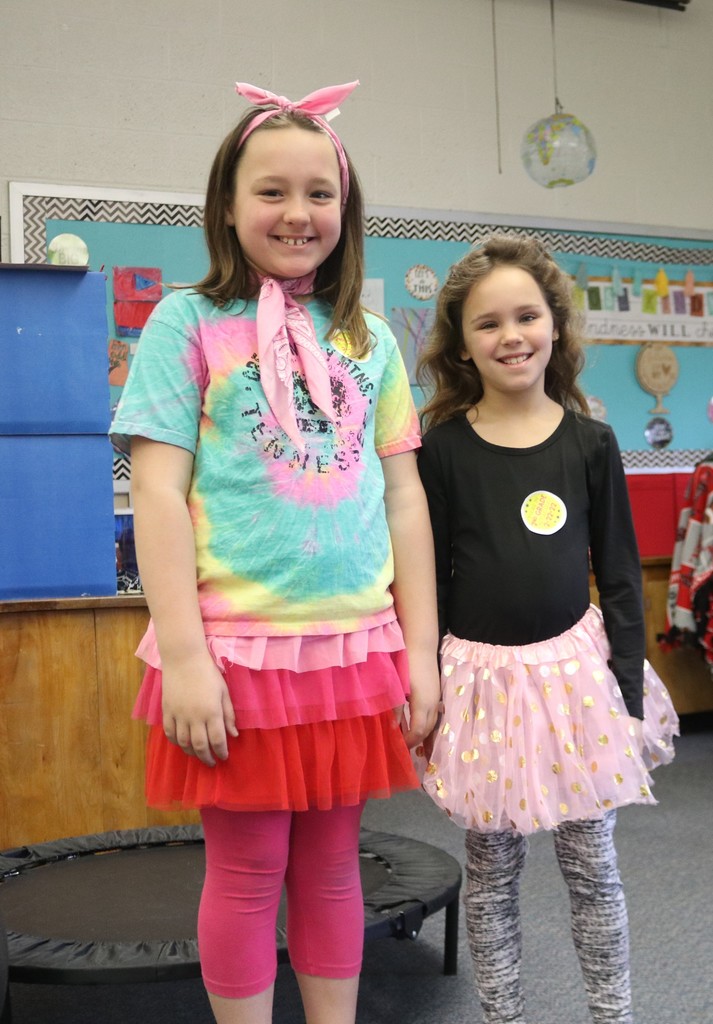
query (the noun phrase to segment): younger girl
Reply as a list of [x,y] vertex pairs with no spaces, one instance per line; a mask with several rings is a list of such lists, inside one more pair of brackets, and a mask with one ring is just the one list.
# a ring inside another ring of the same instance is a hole
[[[199,943],[204,980],[218,1024],[269,1023],[276,966],[276,919],[283,881],[288,897],[288,945],[309,1024],[353,1024],[364,931],[358,848],[360,817],[365,800],[419,785],[407,749],[433,730],[438,699],[437,634],[431,533],[414,451],[421,441],[406,374],[394,339],[383,321],[359,306],[363,275],[362,198],[356,174],[337,136],[319,115],[331,111],[357,84],[322,90],[296,103],[239,82],[236,90],[254,103],[216,153],[207,190],[204,225],[211,263],[206,277],[191,289],[171,293],[155,310],[142,335],[112,430],[131,439],[135,526],[140,572],[153,621],[138,653],[149,664],[135,712],[148,718],[147,799],[154,807],[200,807],[205,837],[207,869],[199,917]],[[411,707],[406,739],[398,724],[405,697]]]
[[[526,833],[552,828],[556,853],[570,892],[573,934],[594,1022],[631,1022],[627,916],[612,838],[617,806],[634,802],[651,803],[649,768],[672,757],[671,738],[678,723],[664,686],[645,662],[640,566],[619,450],[611,428],[587,417],[587,404],[575,381],[583,360],[567,278],[536,241],[496,235],[453,267],[438,299],[435,326],[420,365],[421,380],[433,391],[423,415],[429,427],[418,463],[429,501],[435,543],[440,621],[443,716],[425,774],[424,788],[467,833],[467,926],[485,1024],[524,1024],[518,886],[527,847]],[[603,611],[589,604],[589,555]]]

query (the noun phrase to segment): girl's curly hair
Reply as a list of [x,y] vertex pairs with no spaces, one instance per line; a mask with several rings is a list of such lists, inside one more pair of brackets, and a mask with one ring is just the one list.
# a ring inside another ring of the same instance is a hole
[[462,323],[463,306],[472,288],[498,267],[518,267],[528,272],[538,284],[552,314],[558,337],[545,373],[545,391],[548,396],[565,407],[589,414],[588,402],[577,384],[577,378],[584,364],[582,317],[574,306],[570,281],[541,243],[532,238],[519,235],[494,234],[451,267],[437,300],[435,320],[417,365],[417,379],[427,396],[427,401],[421,412],[423,427],[431,427],[467,411],[479,402],[483,395],[482,380],[473,360],[464,361],[461,356],[464,346]]

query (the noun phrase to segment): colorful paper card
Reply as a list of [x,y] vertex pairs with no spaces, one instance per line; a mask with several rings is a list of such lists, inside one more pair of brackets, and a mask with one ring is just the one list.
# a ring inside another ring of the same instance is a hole
[[126,382],[128,374],[128,366],[129,344],[113,338],[109,342],[108,350],[109,360],[109,381],[110,385],[119,386],[123,386]]
[[113,292],[115,300],[128,300],[157,302],[162,296],[162,272],[160,268],[144,267],[113,267]]
[[156,302],[133,301],[122,301],[114,301],[114,316],[117,334],[121,337],[138,337],[150,314],[157,304]]

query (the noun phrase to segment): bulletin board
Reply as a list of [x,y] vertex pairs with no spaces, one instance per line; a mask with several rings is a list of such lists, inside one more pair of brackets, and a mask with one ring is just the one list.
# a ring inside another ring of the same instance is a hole
[[[572,278],[586,321],[589,341],[582,383],[596,415],[610,423],[618,436],[627,473],[688,473],[713,447],[713,232],[691,232],[685,236],[658,228],[550,221],[476,214],[375,207],[366,210],[366,302],[388,317],[411,373],[433,315],[436,293],[450,265],[493,231],[525,233],[541,240]],[[12,262],[45,262],[49,242],[60,233],[78,234],[87,245],[91,269],[106,273],[112,396],[115,404],[136,341],[137,303],[174,285],[200,279],[208,262],[202,232],[202,195],[12,182],[10,186],[10,233]],[[636,377],[637,360],[645,344],[664,346],[674,369],[670,391],[658,397],[642,388]],[[128,464],[116,461],[115,488],[128,481]],[[129,300],[117,299],[116,287],[129,287]]]

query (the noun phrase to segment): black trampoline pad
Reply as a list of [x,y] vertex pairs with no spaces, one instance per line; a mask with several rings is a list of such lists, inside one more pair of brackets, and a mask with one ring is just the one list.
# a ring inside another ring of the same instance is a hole
[[[87,835],[0,853],[0,907],[8,932],[11,980],[56,983],[108,983],[198,976],[197,917],[205,867],[204,843],[199,825]],[[425,916],[457,902],[461,879],[459,862],[437,848],[401,837],[361,830],[360,865],[365,911],[365,937],[416,935]],[[287,961],[284,895],[279,914],[276,939],[281,962]]]

